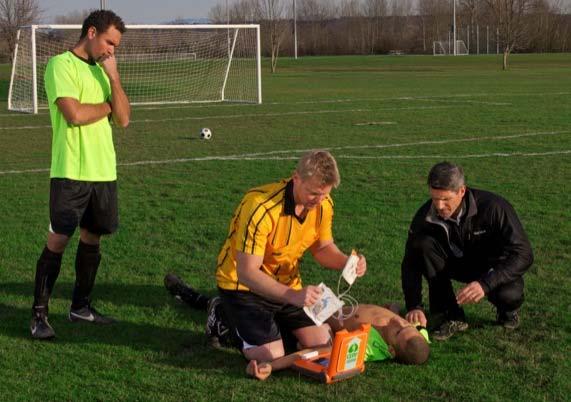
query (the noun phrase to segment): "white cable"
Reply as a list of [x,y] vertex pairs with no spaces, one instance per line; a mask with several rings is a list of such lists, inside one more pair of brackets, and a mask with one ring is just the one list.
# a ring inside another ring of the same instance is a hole
[[338,280],[337,289],[337,296],[340,300],[344,302],[346,306],[350,307],[350,309],[347,313],[343,313],[343,308],[339,309],[333,316],[335,318],[342,324],[343,321],[352,317],[356,312],[359,304],[356,298],[348,294],[353,284],[350,284],[345,291],[341,292],[341,283],[342,275],[340,275]]

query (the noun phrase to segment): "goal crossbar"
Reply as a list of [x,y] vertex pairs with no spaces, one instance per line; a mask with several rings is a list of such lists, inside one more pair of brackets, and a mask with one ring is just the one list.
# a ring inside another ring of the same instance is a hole
[[[128,25],[116,54],[119,70],[124,88],[133,105],[224,102],[262,103],[260,28],[258,24],[196,25]],[[48,108],[44,86],[43,76],[48,59],[73,47],[79,38],[81,25],[44,24],[21,27],[17,36],[9,89],[8,110],[37,113],[39,109]]]

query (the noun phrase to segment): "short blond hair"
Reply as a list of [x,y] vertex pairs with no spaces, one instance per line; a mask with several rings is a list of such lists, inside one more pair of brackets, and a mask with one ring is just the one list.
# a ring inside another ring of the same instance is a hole
[[340,177],[337,164],[334,158],[328,151],[322,150],[313,150],[302,156],[297,165],[296,172],[303,181],[313,178],[317,178],[321,185],[330,185],[336,188],[340,183]]

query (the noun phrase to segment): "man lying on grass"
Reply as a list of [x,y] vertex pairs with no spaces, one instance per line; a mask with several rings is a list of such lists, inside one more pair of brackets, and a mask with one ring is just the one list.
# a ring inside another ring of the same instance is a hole
[[[429,354],[428,335],[425,329],[419,325],[413,325],[394,312],[399,308],[393,305],[388,308],[375,305],[361,304],[351,317],[341,321],[333,317],[326,321],[334,332],[344,329],[351,331],[359,328],[361,323],[372,323],[366,353],[365,361],[376,361],[392,359],[405,364],[420,365],[427,361]],[[165,277],[165,286],[171,294],[191,307],[196,309],[208,311],[207,327],[206,332],[212,345],[234,347],[242,345],[225,314],[218,297],[211,298],[199,293],[175,275],[168,273]],[[246,370],[248,374],[264,381],[274,371],[290,367],[299,356],[312,348],[294,352],[270,362],[259,362],[255,360],[251,360]],[[348,314],[351,307],[344,307],[343,314]],[[322,350],[329,347],[316,348]]]

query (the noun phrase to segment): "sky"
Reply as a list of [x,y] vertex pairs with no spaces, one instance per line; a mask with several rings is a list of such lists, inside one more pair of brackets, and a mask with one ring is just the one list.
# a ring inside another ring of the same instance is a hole
[[[137,23],[144,24],[157,24],[171,21],[176,19],[199,18],[206,18],[210,9],[221,1],[224,5],[226,0],[105,0],[107,8],[112,10],[118,14],[126,23],[131,24]],[[69,14],[75,11],[80,11],[88,9],[99,9],[101,2],[100,0],[38,0],[40,7],[43,11],[43,23],[53,23],[56,16]]]
[[[200,18],[204,18],[208,17],[209,10],[218,3],[225,5],[227,0],[105,0],[108,8],[116,12],[127,24],[157,24],[164,23],[178,19]],[[100,8],[101,0],[38,0],[40,7],[43,11],[43,23],[53,23],[56,16],[69,14],[75,11],[82,11],[88,9]],[[571,0],[550,0],[554,3],[559,3],[571,13]],[[231,4],[233,0],[228,0]]]

